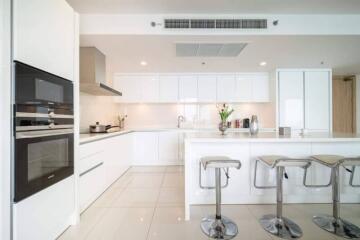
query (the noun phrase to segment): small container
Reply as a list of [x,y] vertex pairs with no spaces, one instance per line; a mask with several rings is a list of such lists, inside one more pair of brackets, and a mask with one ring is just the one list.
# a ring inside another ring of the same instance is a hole
[[243,126],[241,127],[245,128],[249,128],[250,126],[250,119],[249,118],[245,118],[244,120],[243,118]]
[[231,128],[232,124],[231,120],[230,122],[229,120],[227,123],[227,128]]
[[283,136],[287,136],[291,135],[291,127],[279,127],[279,135]]
[[240,121],[241,120],[237,119],[235,121],[235,128],[240,128]]

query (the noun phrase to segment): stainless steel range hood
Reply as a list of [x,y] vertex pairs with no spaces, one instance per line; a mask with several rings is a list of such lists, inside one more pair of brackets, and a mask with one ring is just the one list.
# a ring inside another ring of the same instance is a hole
[[104,54],[100,52],[97,48],[93,47],[81,47],[80,50],[80,91],[88,93],[93,95],[104,96],[121,96],[122,93],[106,84],[106,59]]

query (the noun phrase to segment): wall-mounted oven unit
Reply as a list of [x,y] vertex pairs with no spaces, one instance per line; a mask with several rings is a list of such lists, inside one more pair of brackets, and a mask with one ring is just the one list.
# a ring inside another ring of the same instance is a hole
[[14,178],[14,201],[18,202],[72,175],[74,171],[74,133],[73,126],[74,122],[73,105],[73,83],[69,80],[54,75],[17,61],[15,63],[15,93],[14,116],[15,149]]

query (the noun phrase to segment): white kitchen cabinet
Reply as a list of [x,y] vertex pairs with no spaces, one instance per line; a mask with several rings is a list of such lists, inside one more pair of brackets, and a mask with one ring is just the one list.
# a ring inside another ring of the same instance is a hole
[[331,79],[331,70],[323,70],[282,70],[278,71],[278,108],[279,126],[290,126],[293,130],[306,129],[312,131],[331,131]]
[[[79,202],[80,212],[82,212],[104,192],[106,188],[106,173],[104,163],[101,161],[88,170],[80,174],[79,185]],[[93,156],[90,158],[96,158],[101,156]],[[92,160],[90,159],[84,159],[87,160]]]
[[223,103],[230,102],[235,102],[236,100],[236,80],[235,75],[231,74],[227,75],[218,75],[217,78],[217,102],[225,102]]
[[197,76],[195,75],[180,75],[179,78],[179,101],[182,102],[197,102],[197,90],[198,86],[197,81]]
[[134,147],[136,150],[134,154],[135,154],[135,159],[134,157],[133,165],[160,165],[159,162],[159,143],[158,132],[136,132],[135,135],[135,142]]
[[269,75],[266,73],[245,73],[243,74],[238,74],[236,77],[236,102],[270,102],[269,91]]
[[330,89],[330,77],[328,71],[312,71],[310,72],[305,72],[305,128],[307,129],[323,131],[327,131],[331,128],[330,125],[330,110],[331,106],[330,97],[331,90]]
[[159,78],[159,102],[169,103],[173,103],[178,102],[179,98],[179,93],[178,76],[174,75],[160,75]]
[[80,145],[79,153],[80,157],[79,170],[79,200],[80,210],[83,211],[105,191],[107,187],[108,187],[118,179],[132,164],[134,154],[133,145],[133,133],[126,134],[117,136]]
[[216,102],[217,90],[217,80],[216,75],[199,75],[198,78],[198,102],[209,103],[211,103]]
[[140,77],[141,95],[141,102],[147,103],[151,103],[158,102],[159,100],[159,79],[157,75],[145,75]]
[[303,71],[282,71],[278,73],[278,88],[279,126],[284,127],[290,127],[294,130],[304,128],[304,86]]
[[179,163],[179,137],[177,132],[165,131],[163,132],[159,132],[159,165],[178,165]]
[[252,77],[248,74],[242,74],[236,76],[236,102],[251,102],[252,100]]
[[14,59],[51,73],[65,78],[70,80],[74,80],[74,67],[75,63],[74,59],[75,37],[75,15],[73,10],[67,2],[62,0],[53,0],[49,1],[37,0],[14,0]]
[[251,94],[252,94],[251,98],[251,102],[269,102],[270,100],[269,78],[269,75],[266,73],[262,74],[256,74],[252,75],[251,88]]
[[139,75],[115,75],[114,77],[113,84],[115,89],[123,93],[121,97],[115,97],[116,101],[119,102],[137,103],[142,101],[142,97],[141,96],[142,92],[141,83],[141,76]]

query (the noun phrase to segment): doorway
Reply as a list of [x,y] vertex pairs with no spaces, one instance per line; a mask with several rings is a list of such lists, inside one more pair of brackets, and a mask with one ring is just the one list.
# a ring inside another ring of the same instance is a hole
[[344,133],[356,133],[356,76],[334,76],[332,81],[333,103],[333,132]]

